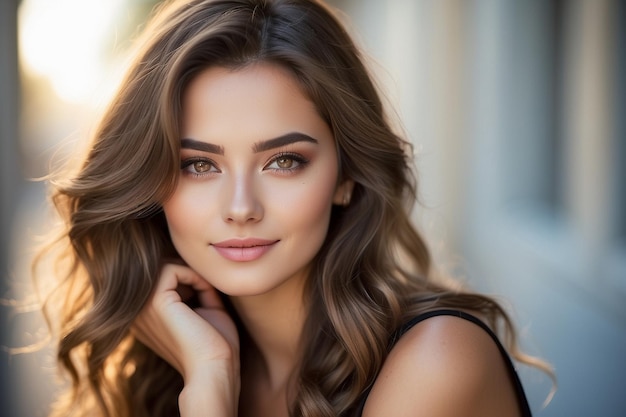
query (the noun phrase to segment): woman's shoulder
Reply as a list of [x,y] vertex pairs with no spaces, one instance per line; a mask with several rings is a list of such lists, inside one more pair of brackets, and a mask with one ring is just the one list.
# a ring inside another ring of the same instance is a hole
[[414,416],[417,410],[422,415],[434,417],[459,416],[519,416],[519,411],[514,386],[507,368],[506,360],[500,352],[498,344],[483,326],[466,318],[473,316],[461,315],[435,315],[419,320],[401,336],[390,352],[369,394],[362,416],[392,415],[397,416]]

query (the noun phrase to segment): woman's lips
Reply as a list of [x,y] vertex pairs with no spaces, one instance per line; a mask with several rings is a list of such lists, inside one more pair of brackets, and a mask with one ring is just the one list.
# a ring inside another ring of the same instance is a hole
[[279,240],[269,240],[254,238],[249,238],[247,239],[233,239],[211,244],[220,255],[229,260],[239,262],[244,262],[253,261],[261,257],[275,245]]

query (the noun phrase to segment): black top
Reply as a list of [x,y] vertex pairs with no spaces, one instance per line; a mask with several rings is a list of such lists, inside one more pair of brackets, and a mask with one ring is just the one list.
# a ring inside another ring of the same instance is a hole
[[[521,414],[521,417],[530,417],[532,416],[528,402],[520,380],[512,361],[508,353],[493,331],[483,322],[474,316],[458,310],[442,309],[427,312],[420,315],[405,323],[394,335],[392,339],[394,344],[403,335],[415,325],[422,321],[432,317],[446,315],[458,317],[469,321],[481,327],[495,342],[504,360],[515,389]],[[364,393],[357,408],[355,416],[361,416],[363,409],[371,388],[371,385]]]

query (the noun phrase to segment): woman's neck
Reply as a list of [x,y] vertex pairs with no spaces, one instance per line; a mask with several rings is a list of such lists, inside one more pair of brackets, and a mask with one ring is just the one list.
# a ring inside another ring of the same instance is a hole
[[278,392],[286,388],[299,360],[300,352],[300,338],[306,314],[303,299],[304,279],[294,278],[265,294],[253,296],[230,298],[249,336],[255,344],[258,355],[253,355],[251,359],[258,363],[249,364],[256,369],[255,374],[263,376],[272,392]]

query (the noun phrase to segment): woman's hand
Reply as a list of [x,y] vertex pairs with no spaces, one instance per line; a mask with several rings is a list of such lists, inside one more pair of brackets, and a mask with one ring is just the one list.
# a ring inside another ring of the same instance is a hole
[[[233,321],[225,309],[217,292],[208,282],[191,269],[185,266],[167,263],[162,269],[158,284],[153,294],[135,321],[133,330],[136,337],[180,372],[185,381],[184,398],[189,399],[195,409],[199,409],[198,394],[202,392],[205,401],[215,395],[224,406],[228,415],[234,411],[228,407],[234,407],[235,416],[240,384],[239,365],[239,343],[237,330]],[[183,301],[184,293],[190,294],[196,292],[200,307],[192,308]],[[205,404],[215,409],[218,404]],[[181,400],[181,413],[185,404]],[[184,415],[196,415],[192,411]]]

